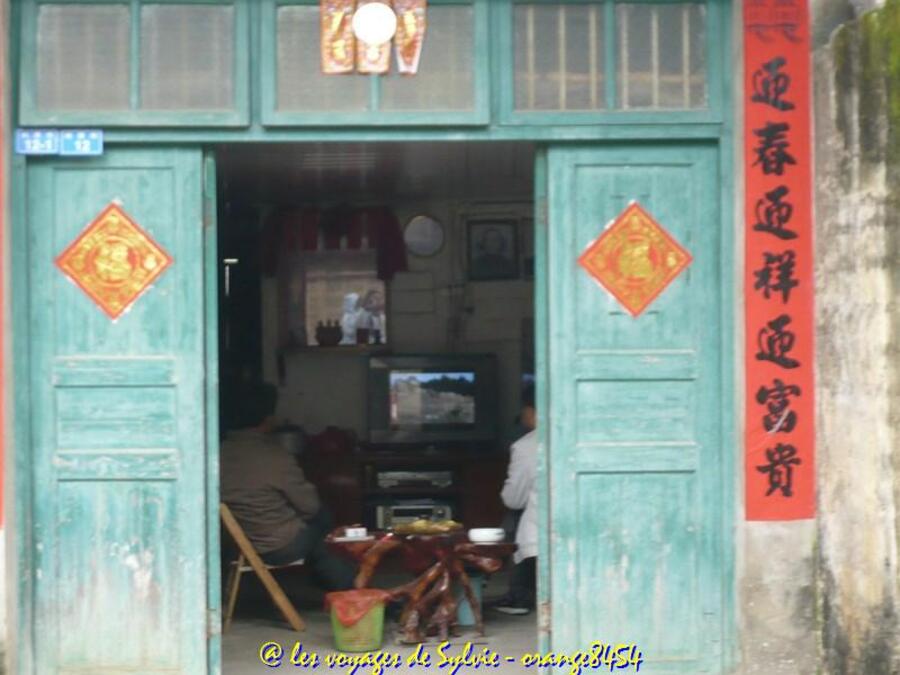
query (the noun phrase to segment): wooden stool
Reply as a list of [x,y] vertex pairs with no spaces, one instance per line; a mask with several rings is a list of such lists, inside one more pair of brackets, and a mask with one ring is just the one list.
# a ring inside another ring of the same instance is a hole
[[229,628],[236,604],[241,577],[243,573],[253,571],[259,578],[276,606],[293,629],[299,632],[305,630],[305,623],[270,571],[298,567],[304,564],[303,559],[283,565],[266,565],[258,554],[228,507],[225,503],[220,503],[220,516],[227,530],[239,549],[239,557],[230,563],[231,567],[226,585],[226,606],[223,618],[223,634]]

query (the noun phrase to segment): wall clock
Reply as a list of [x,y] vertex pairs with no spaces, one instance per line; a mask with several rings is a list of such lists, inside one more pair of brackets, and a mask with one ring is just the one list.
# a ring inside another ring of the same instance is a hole
[[445,235],[443,225],[437,220],[429,216],[419,214],[409,220],[404,229],[404,241],[409,253],[422,257],[432,256],[439,252],[443,247]]

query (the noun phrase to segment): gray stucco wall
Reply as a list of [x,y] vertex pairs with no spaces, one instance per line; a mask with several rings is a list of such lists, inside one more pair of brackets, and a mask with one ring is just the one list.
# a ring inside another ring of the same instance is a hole
[[741,662],[737,671],[742,675],[811,675],[817,671],[817,642],[815,590],[815,520],[786,522],[748,522],[743,524],[743,537],[737,540],[742,560],[739,566]]
[[900,481],[898,361],[900,261],[900,0],[892,0],[883,8],[842,26],[814,53],[816,178],[815,211],[816,242],[818,487],[817,568],[821,668],[825,672],[876,675],[900,672],[900,590],[897,507],[900,502]]

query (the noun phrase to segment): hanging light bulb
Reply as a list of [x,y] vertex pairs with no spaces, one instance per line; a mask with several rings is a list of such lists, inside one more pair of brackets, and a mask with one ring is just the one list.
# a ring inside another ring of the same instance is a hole
[[353,31],[358,40],[367,45],[381,45],[391,40],[397,30],[397,16],[387,3],[381,2],[371,2],[359,7],[353,16],[352,25]]

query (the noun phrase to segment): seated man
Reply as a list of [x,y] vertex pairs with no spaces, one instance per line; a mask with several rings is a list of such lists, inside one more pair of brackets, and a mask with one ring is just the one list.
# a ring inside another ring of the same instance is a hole
[[523,393],[522,410],[520,416],[521,423],[529,431],[512,445],[508,474],[501,492],[501,498],[507,508],[521,513],[516,528],[515,541],[518,548],[513,557],[515,564],[512,571],[509,592],[495,607],[498,611],[509,614],[526,614],[535,607],[537,544],[537,491],[536,487],[537,451],[536,411],[533,386],[529,386]]
[[295,457],[272,435],[278,390],[272,385],[260,383],[248,386],[231,400],[233,405],[223,400],[224,421],[227,428],[238,430],[225,433],[220,452],[220,474],[221,498],[229,507],[264,562],[271,565],[287,564],[303,558],[326,590],[344,590],[352,587],[354,573],[350,565],[327,550],[323,540],[332,527],[330,516],[321,506],[315,485],[307,481]]

